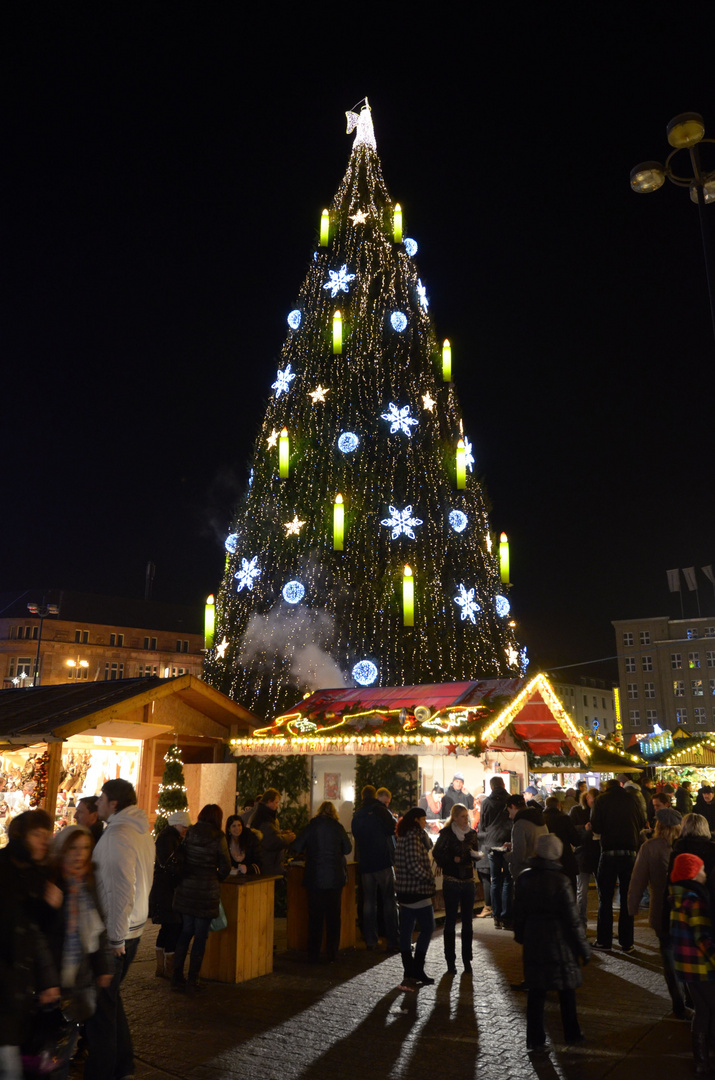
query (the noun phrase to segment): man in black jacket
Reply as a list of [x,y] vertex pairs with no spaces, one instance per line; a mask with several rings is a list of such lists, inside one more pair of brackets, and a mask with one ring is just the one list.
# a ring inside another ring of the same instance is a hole
[[355,842],[361,880],[363,901],[362,912],[362,932],[368,949],[376,948],[378,941],[377,912],[377,897],[379,892],[383,909],[388,951],[399,951],[399,934],[394,882],[395,820],[385,804],[376,798],[375,788],[369,785],[362,789],[362,805],[353,816],[351,828]]
[[620,908],[618,926],[618,940],[623,951],[631,954],[634,950],[634,918],[628,914],[627,896],[640,838],[640,832],[646,825],[646,816],[639,801],[622,788],[618,780],[608,781],[607,789],[595,802],[591,816],[592,832],[601,839],[601,853],[596,876],[599,896],[596,949],[607,950],[612,947],[613,931],[613,895],[618,881],[620,895]]
[[490,896],[484,896],[487,905],[486,914],[493,914],[496,929],[511,926],[512,890],[512,880],[504,851],[493,850],[503,845],[511,837],[511,822],[506,807],[508,797],[502,777],[495,776],[490,779],[491,794],[482,802],[478,833],[480,850],[487,854],[489,859],[490,885]]

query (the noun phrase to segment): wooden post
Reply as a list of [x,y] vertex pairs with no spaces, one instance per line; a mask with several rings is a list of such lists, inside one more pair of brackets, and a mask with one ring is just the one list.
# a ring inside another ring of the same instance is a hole
[[49,757],[47,771],[47,777],[46,790],[43,802],[43,807],[52,819],[53,823],[55,819],[57,799],[61,768],[63,741],[48,743]]

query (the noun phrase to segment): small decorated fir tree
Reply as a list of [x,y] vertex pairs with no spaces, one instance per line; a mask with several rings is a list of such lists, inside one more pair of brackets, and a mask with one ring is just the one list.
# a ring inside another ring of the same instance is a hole
[[157,816],[154,827],[154,834],[157,835],[167,824],[168,815],[176,811],[188,809],[188,804],[180,749],[176,744],[172,744],[164,758],[165,766],[158,794],[158,805]]

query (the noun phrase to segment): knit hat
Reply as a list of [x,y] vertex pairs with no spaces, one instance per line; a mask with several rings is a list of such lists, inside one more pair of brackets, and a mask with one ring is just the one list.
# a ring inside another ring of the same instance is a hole
[[671,882],[694,879],[702,868],[704,868],[704,861],[695,855],[688,853],[681,853],[675,859],[670,877]]
[[180,810],[172,813],[167,817],[167,821],[170,826],[183,826],[188,828],[191,824],[190,814],[189,814],[188,810]]
[[682,817],[681,813],[674,809],[670,808],[657,809],[655,815],[656,819],[665,827],[670,828],[680,825],[682,821]]
[[537,839],[537,843],[536,848],[538,857],[550,860],[559,861],[563,852],[563,844],[560,838],[553,833],[541,834]]
[[454,779],[462,780],[464,782],[465,778],[463,773],[459,772],[455,772],[453,778]]
[[701,794],[702,793],[711,793],[715,790],[712,786],[708,785],[703,785],[700,789]]

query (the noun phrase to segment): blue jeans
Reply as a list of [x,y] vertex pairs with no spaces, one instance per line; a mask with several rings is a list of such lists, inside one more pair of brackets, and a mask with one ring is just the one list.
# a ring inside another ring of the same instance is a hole
[[490,851],[489,856],[491,887],[491,905],[494,918],[501,921],[511,922],[512,916],[512,889],[513,881],[505,857],[505,853],[497,851]]
[[426,954],[435,927],[434,910],[431,903],[419,908],[411,908],[400,905],[400,952],[405,953],[411,952],[413,930],[416,922],[420,930],[415,949],[416,953]]
[[189,975],[192,979],[198,976],[202,963],[212,919],[208,917],[198,917],[182,913],[182,928],[176,946],[174,964],[174,979],[179,982],[183,976],[183,969],[190,942],[193,937],[189,966]]
[[473,928],[472,923],[475,894],[475,884],[473,880],[461,882],[445,880],[443,884],[443,893],[445,908],[445,921],[443,934],[445,957],[448,964],[454,964],[456,956],[456,927],[457,917],[461,908],[461,952],[463,962],[472,962],[472,940]]
[[85,1023],[85,1032],[88,1048],[88,1056],[84,1069],[84,1080],[119,1080],[134,1073],[133,1045],[121,998],[120,987],[136,954],[140,941],[139,937],[125,941],[125,955],[112,958],[114,969],[110,987],[98,990],[96,1011]]
[[597,925],[597,942],[610,949],[613,939],[613,900],[617,882],[619,887],[620,899],[620,908],[618,922],[618,940],[623,950],[632,947],[634,942],[634,918],[628,914],[627,898],[629,886],[635,861],[635,853],[626,855],[613,855],[602,851],[596,876],[599,898]]
[[388,948],[398,948],[398,915],[394,887],[394,870],[391,866],[378,871],[361,874],[363,902],[362,913],[362,931],[367,947],[374,947],[378,941],[377,914],[377,894],[381,896]]

